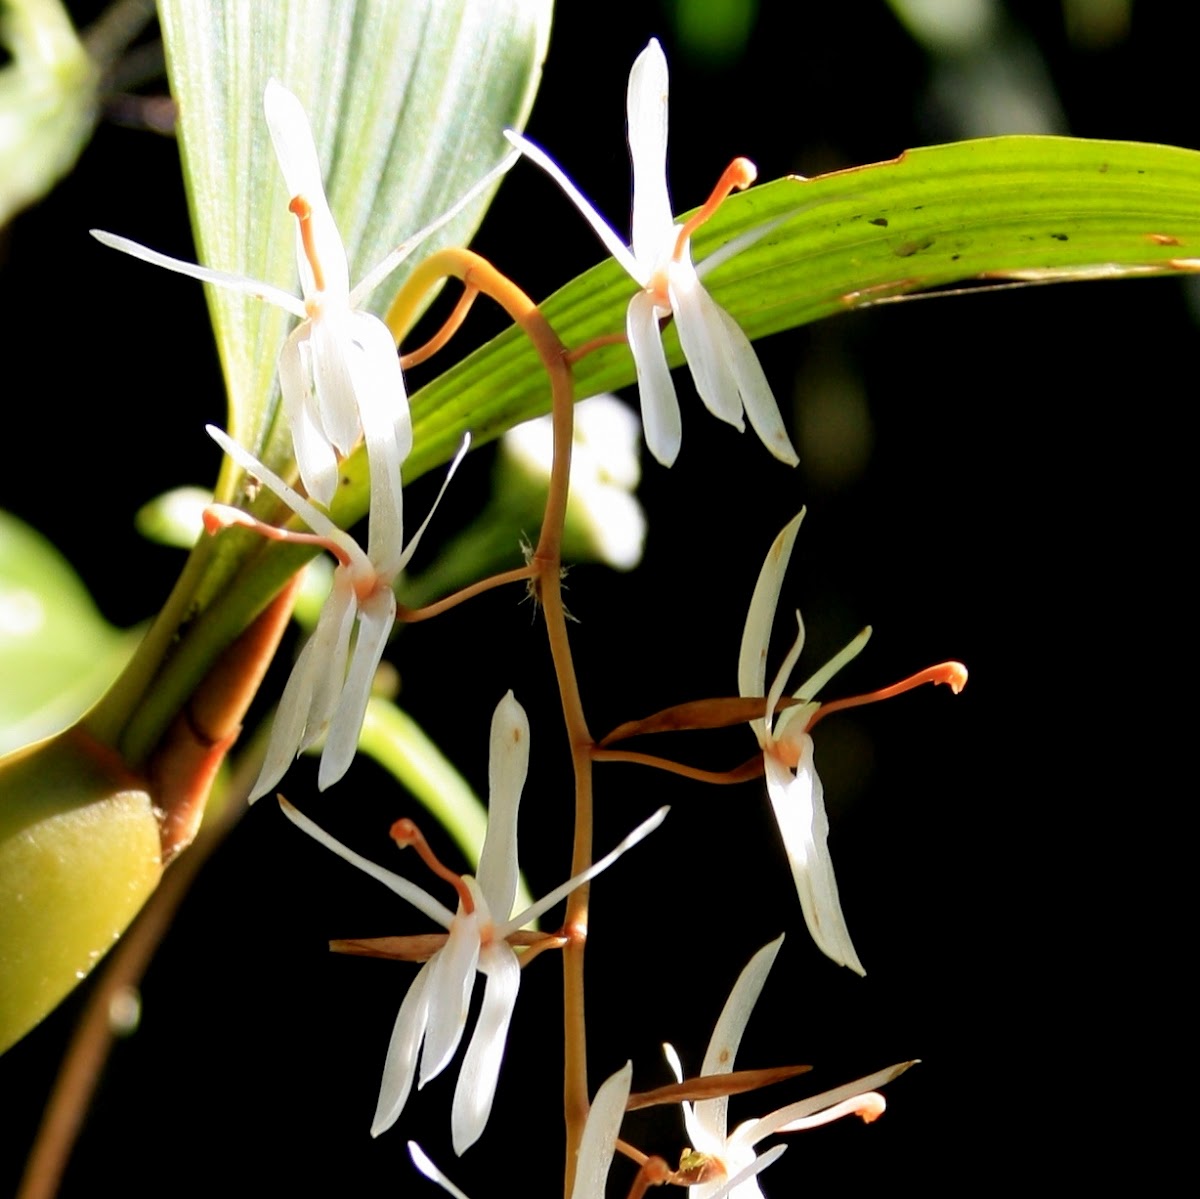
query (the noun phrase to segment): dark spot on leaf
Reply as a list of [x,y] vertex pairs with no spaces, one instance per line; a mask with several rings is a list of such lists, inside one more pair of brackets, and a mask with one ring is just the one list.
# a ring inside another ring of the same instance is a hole
[[962,255],[956,253],[951,256],[951,261],[958,261]]
[[869,223],[873,225],[885,228],[888,227],[888,220],[884,216],[870,219]]
[[912,256],[921,251],[927,249],[934,244],[935,239],[932,237],[926,237],[916,241],[912,241],[901,243],[893,249],[893,253],[899,257],[907,257]]
[[1061,242],[1065,242],[1069,240],[1068,234],[1063,233],[1053,233],[1050,235],[1053,239]]
[[1100,165],[1099,169],[1099,173],[1103,174],[1108,172],[1109,168],[1109,164],[1106,162]]

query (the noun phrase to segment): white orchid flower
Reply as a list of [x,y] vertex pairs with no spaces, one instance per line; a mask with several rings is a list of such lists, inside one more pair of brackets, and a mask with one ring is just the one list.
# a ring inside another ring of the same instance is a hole
[[[414,552],[438,502],[406,547],[402,543],[402,529],[379,524],[372,513],[367,551],[325,515],[219,428],[207,426],[208,433],[242,469],[262,482],[313,530],[309,535],[270,527],[233,508],[214,504],[205,515],[211,529],[242,524],[274,539],[320,545],[338,558],[330,593],[322,608],[315,629],[299,655],[280,700],[261,771],[251,794],[252,801],[267,793],[277,784],[298,754],[325,736],[317,782],[322,791],[342,778],[354,757],[373,681],[395,619],[397,607],[393,585]],[[470,443],[465,441],[448,472],[443,492]]]
[[[631,1085],[632,1064],[628,1061],[625,1066],[609,1077],[597,1092],[588,1114],[577,1157],[572,1199],[604,1199],[604,1191]],[[415,1142],[409,1141],[408,1146],[413,1162],[423,1175],[438,1184],[457,1199],[468,1199],[465,1195],[428,1157]]]
[[351,290],[346,253],[327,201],[311,127],[299,99],[273,78],[264,91],[264,109],[275,152],[291,198],[289,208],[297,217],[296,257],[301,285],[300,297],[272,285],[168,257],[124,238],[93,229],[92,233],[101,243],[167,269],[273,303],[301,319],[282,349],[278,367],[285,416],[290,426],[298,469],[308,495],[327,507],[337,487],[339,457],[349,454],[361,437],[365,440],[371,474],[371,514],[381,533],[398,534],[402,519],[400,467],[412,447],[412,424],[395,344],[384,322],[360,308],[361,301],[427,237],[460,212],[516,160],[513,154],[485,177],[441,217],[403,243]]
[[[443,1071],[454,1056],[465,1029],[476,971],[487,978],[480,1014],[461,1068],[452,1108],[452,1143],[460,1155],[481,1136],[493,1103],[507,1032],[519,987],[520,959],[506,938],[538,918],[652,832],[666,816],[666,807],[641,824],[609,854],[519,914],[511,915],[518,881],[517,822],[519,802],[528,767],[529,729],[526,713],[510,692],[499,703],[492,720],[489,767],[490,792],[488,825],[477,876],[454,876],[422,848],[422,856],[460,891],[457,911],[453,913],[415,884],[378,866],[342,845],[281,799],[282,807],[292,822],[340,856],[378,879],[449,932],[444,945],[421,967],[401,1006],[388,1050],[372,1132],[376,1137],[393,1125],[403,1109],[419,1066],[419,1088]],[[422,844],[419,835],[406,820],[392,830],[402,844]]]
[[[685,1126],[693,1153],[685,1156],[686,1163],[700,1180],[690,1188],[691,1199],[764,1199],[755,1175],[778,1158],[784,1147],[779,1145],[760,1155],[755,1146],[774,1133],[808,1130],[855,1113],[868,1123],[884,1112],[885,1102],[876,1089],[902,1074],[913,1063],[902,1063],[816,1096],[785,1106],[764,1117],[743,1122],[731,1133],[727,1132],[728,1096],[682,1104]],[[700,1070],[702,1076],[731,1073],[745,1028],[784,938],[780,937],[757,952],[739,976],[717,1022]],[[678,1083],[685,1078],[677,1052],[667,1043],[663,1049]]]
[[[846,927],[827,843],[829,830],[822,785],[815,769],[813,740],[809,732],[820,714],[884,699],[927,682],[949,684],[956,694],[966,684],[967,670],[958,662],[944,662],[880,691],[823,705],[815,700],[821,688],[864,648],[872,632],[868,626],[794,692],[797,704],[776,715],[775,711],[804,646],[804,622],[797,610],[798,635],[766,694],[765,715],[750,722],[762,749],[768,793],[785,848],[808,929],[816,945],[835,962],[865,974]],[[738,668],[739,693],[744,697],[764,695],[768,645],[782,584],[805,509],[778,534],[767,555],[754,590],[742,638]]]
[[712,414],[743,431],[743,409],[763,443],[773,455],[792,466],[798,463],[768,381],[749,341],[732,317],[711,298],[700,282],[703,275],[771,230],[772,224],[734,241],[697,266],[691,260],[690,234],[711,215],[731,190],[748,186],[757,175],[747,159],[737,159],[726,172],[709,202],[684,226],[674,223],[666,178],[668,110],[668,68],[659,41],[653,38],[636,60],[630,73],[627,98],[628,134],[634,181],[631,246],[627,246],[543,149],[511,130],[505,135],[558,183],[587,219],[605,246],[641,288],[627,309],[626,330],[636,368],[647,444],[655,458],[666,467],[673,463],[681,445],[681,413],[661,340],[659,320],[673,314],[697,391]]

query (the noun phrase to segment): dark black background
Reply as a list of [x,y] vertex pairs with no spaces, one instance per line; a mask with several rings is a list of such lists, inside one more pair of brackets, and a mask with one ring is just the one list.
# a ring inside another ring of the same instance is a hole
[[[869,976],[863,981],[823,959],[808,940],[760,783],[709,791],[623,766],[598,771],[598,845],[605,848],[662,802],[674,805],[666,827],[595,886],[588,968],[593,1086],[632,1056],[637,1088],[668,1081],[658,1043],[670,1038],[694,1069],[729,986],[753,951],[786,928],[789,935],[738,1059],[745,1066],[808,1060],[818,1089],[912,1056],[924,1063],[889,1089],[886,1117],[799,1136],[764,1185],[773,1196],[825,1185],[864,1194],[906,1179],[939,1192],[1035,1172],[1079,1180],[1167,1135],[1120,1113],[1157,1092],[1151,1067],[1171,1059],[1174,998],[1159,980],[1181,955],[1162,925],[1179,877],[1168,849],[1182,839],[1168,747],[1185,627],[1174,611],[1186,533],[1183,406],[1197,339],[1185,284],[1157,279],[914,302],[849,315],[763,342],[760,357],[795,428],[835,366],[866,396],[873,446],[861,472],[838,483],[819,475],[803,437],[795,472],[706,415],[683,374],[684,450],[669,474],[647,459],[641,496],[651,524],[645,564],[628,577],[581,566],[569,578],[575,648],[593,730],[689,697],[732,691],[744,609],[767,544],[803,503],[810,507],[783,599],[804,609],[815,664],[868,621],[876,638],[828,694],[870,689],[948,656],[968,663],[972,681],[962,697],[931,689],[823,724],[816,737],[846,918]],[[448,1146],[453,1070],[413,1098],[398,1127],[374,1143],[367,1135],[387,1037],[413,968],[327,955],[328,937],[420,931],[420,916],[291,829],[267,802],[255,808],[201,876],[144,982],[141,1030],[117,1048],[67,1176],[64,1195],[115,1185],[132,1195],[277,1187],[297,1193],[434,1193],[412,1173],[403,1142],[412,1135],[477,1199],[504,1189],[551,1195],[561,1166],[559,968],[550,955],[526,972],[488,1135],[460,1164]],[[192,252],[173,142],[103,125],[71,178],[9,230],[3,249],[8,432],[0,501],[56,540],[116,624],[144,620],[169,589],[180,555],[144,544],[131,529],[136,506],[170,485],[213,478],[218,456],[201,431],[224,404],[201,293],[96,247],[86,228],[112,227],[182,257]],[[622,109],[627,68],[652,33],[662,37],[672,69],[671,182],[677,208],[696,204],[733,154],[754,158],[764,179],[869,162],[964,132],[930,94],[936,65],[881,4],[764,5],[743,57],[716,69],[686,56],[663,5],[561,5],[531,129],[620,228],[630,202]],[[538,894],[566,874],[569,772],[543,632],[502,593],[402,635],[394,650],[405,706],[483,789],[489,712],[510,686],[531,712],[534,761],[522,814],[522,859]],[[1200,145],[1190,81],[1174,65],[1190,34],[1135,5],[1129,36],[1104,48],[1072,43],[1057,4],[1010,3],[1014,31],[1042,53],[1072,134]],[[531,168],[516,169],[475,245],[538,297],[599,259],[592,234]],[[308,761],[289,774],[286,791],[341,838],[399,869],[386,827],[413,803],[367,762],[321,799]],[[0,1062],[9,1123],[0,1153],[0,1190],[14,1184],[79,1000],[70,1001]],[[719,768],[749,754],[746,730],[680,742],[678,753]],[[681,1147],[677,1112],[626,1124],[640,1146],[673,1157]],[[447,525],[464,522],[486,491],[486,453],[451,493]],[[733,1103],[735,1121],[807,1093],[804,1081]],[[415,512],[433,495],[429,479],[413,489]]]

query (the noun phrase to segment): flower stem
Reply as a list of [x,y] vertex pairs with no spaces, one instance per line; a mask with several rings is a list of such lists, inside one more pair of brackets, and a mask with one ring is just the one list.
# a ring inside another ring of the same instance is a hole
[[[546,508],[539,539],[529,563],[536,597],[542,606],[571,752],[575,783],[575,819],[571,874],[583,873],[592,863],[593,804],[591,758],[594,742],[586,724],[567,631],[567,618],[561,592],[562,540],[566,515],[573,437],[574,383],[567,351],[537,305],[519,288],[484,259],[466,249],[448,249],[427,258],[412,273],[384,318],[394,335],[410,326],[421,296],[444,277],[458,278],[469,292],[477,290],[497,302],[532,341],[550,378],[552,397],[553,458]],[[589,886],[577,887],[568,900],[564,931],[568,939],[564,951],[564,1109],[566,1128],[565,1195],[573,1192],[575,1164],[588,1110],[584,976]],[[456,328],[464,306],[458,305],[447,326]]]

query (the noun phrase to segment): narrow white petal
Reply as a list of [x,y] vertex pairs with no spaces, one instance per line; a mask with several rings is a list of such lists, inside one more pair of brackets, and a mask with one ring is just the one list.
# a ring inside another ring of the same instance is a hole
[[739,1171],[706,1199],[763,1199],[761,1190],[753,1179],[760,1173],[780,1158],[787,1147],[781,1144],[773,1147]]
[[[346,254],[326,199],[321,169],[308,118],[298,98],[275,79],[270,79],[264,92],[264,111],[275,151],[290,198],[303,197],[310,206],[312,238],[324,277],[324,292],[335,297],[347,297],[349,288]],[[297,260],[306,297],[315,291],[312,271],[298,238]]]
[[727,354],[725,328],[721,318],[722,311],[703,288],[689,261],[671,264],[668,275],[670,297],[681,344],[698,393],[711,413],[740,431],[744,430],[741,400]]
[[368,555],[386,577],[391,577],[392,570],[403,558],[403,508],[401,466],[412,447],[412,423],[396,347],[386,326],[370,313],[355,313],[347,324],[354,348],[349,356],[357,411],[368,455],[371,496]]
[[352,561],[356,570],[367,572],[372,570],[369,560],[353,538],[335,525],[331,519],[298,493],[277,475],[216,426],[207,425],[206,430],[213,439],[246,473],[261,481],[317,534],[338,544]]
[[627,1102],[632,1078],[632,1063],[628,1062],[621,1069],[609,1077],[599,1089],[593,1099],[578,1150],[572,1199],[603,1199],[608,1175]]
[[516,955],[506,942],[494,942],[480,951],[479,968],[486,976],[485,993],[475,1028],[461,1067],[452,1109],[452,1142],[456,1153],[461,1156],[482,1135],[492,1108],[509,1027],[520,983],[520,968]]
[[834,961],[864,976],[864,970],[851,942],[842,911],[827,842],[828,826],[821,783],[813,763],[812,738],[801,733],[800,759],[795,775],[769,754],[765,761],[768,792],[787,855],[808,929],[817,947]]
[[434,966],[430,982],[430,1016],[421,1058],[419,1087],[423,1087],[445,1069],[456,1050],[465,1029],[481,946],[478,913],[464,915],[461,908],[452,924],[446,944],[430,961]]
[[375,676],[395,620],[396,598],[390,586],[382,585],[359,608],[358,631],[348,673],[332,718],[321,758],[318,780],[318,788],[323,791],[341,779],[349,768],[357,749],[358,740]]
[[547,173],[569,197],[589,223],[608,251],[641,287],[646,287],[652,272],[652,264],[642,265],[613,229],[593,207],[553,159],[534,143],[512,130],[505,130],[505,137],[524,154]]
[[868,626],[862,630],[840,651],[801,685],[794,694],[796,698],[808,700],[815,699],[820,691],[827,683],[834,676],[860,653],[867,643],[872,633],[872,628]]
[[408,1146],[411,1157],[419,1172],[442,1187],[446,1191],[457,1199],[468,1199],[465,1193],[460,1189],[435,1165],[415,1142],[409,1141]]
[[754,244],[811,205],[804,205],[743,233],[723,245],[696,264],[697,273],[702,278]]
[[498,704],[491,723],[489,762],[489,807],[486,833],[476,877],[494,918],[507,919],[511,914],[518,883],[518,814],[521,795],[528,771],[530,732],[527,714],[510,690]]
[[408,880],[381,867],[360,855],[332,837],[306,816],[280,796],[280,807],[289,820],[304,832],[346,861],[368,874],[444,928],[450,929],[454,922],[454,914],[422,889]]
[[[800,513],[788,523],[776,538],[767,554],[752,596],[739,652],[738,675],[739,694],[743,697],[765,695],[766,664],[770,635],[784,575],[788,565],[798,531],[806,510],[801,508]],[[750,722],[761,744],[765,734],[765,721],[761,718]]]
[[914,1063],[906,1061],[820,1094],[794,1103],[769,1114],[756,1122],[750,1143],[754,1144],[772,1133],[802,1130],[803,1126],[793,1129],[791,1125],[849,1100],[877,1090],[907,1071]]
[[504,937],[534,921],[577,888],[606,869],[628,850],[637,844],[661,825],[669,810],[669,806],[664,806],[636,828],[608,854],[590,867],[555,889],[523,912],[497,927],[497,936]]
[[156,266],[208,283],[245,294],[278,306],[303,319],[306,315],[303,301],[282,289],[243,276],[190,263],[160,253],[131,240],[100,230],[92,229],[91,235],[106,246],[128,254]]
[[776,458],[788,465],[798,465],[798,457],[787,433],[777,402],[754,349],[740,326],[726,311],[709,298],[717,320],[724,329],[726,361],[747,416],[763,444]]
[[395,270],[428,238],[456,217],[503,176],[520,158],[520,152],[512,152],[479,180],[450,207],[438,217],[398,245],[351,290],[350,297],[351,306],[355,307]]
[[681,419],[677,396],[667,363],[658,325],[658,314],[651,295],[643,291],[633,297],[627,309],[627,336],[634,359],[639,389],[643,424],[647,445],[653,455],[663,466],[670,467],[677,457],[681,443]]
[[[795,613],[798,627],[798,634],[780,666],[766,698],[765,709],[764,730],[768,736],[778,736],[774,712],[775,708],[783,694],[784,689],[802,651],[805,640],[805,628],[801,614],[797,609]],[[782,717],[779,722],[780,729],[786,726]]]
[[629,76],[627,99],[628,138],[633,172],[632,244],[634,255],[639,262],[654,264],[670,252],[676,236],[666,177],[669,79],[666,60],[658,40],[652,39],[635,61]]
[[432,976],[433,959],[423,965],[414,979],[401,1005],[388,1046],[377,1105],[371,1128],[371,1136],[376,1137],[388,1130],[397,1120],[410,1093],[415,1073],[417,1055],[428,1022],[430,999],[429,983]]
[[322,609],[318,623],[304,651],[311,646],[313,678],[309,708],[299,745],[300,750],[307,749],[324,735],[338,705],[345,682],[351,637],[358,611],[358,604],[349,570],[338,568],[334,573],[332,589]]
[[[731,1072],[745,1028],[784,939],[782,935],[758,951],[743,970],[734,985],[715,1026],[702,1065],[701,1074],[705,1076]],[[728,1095],[700,1101],[695,1104],[699,1124],[716,1140],[724,1142],[727,1130]]]
[[[724,1139],[723,1133],[717,1138],[710,1137],[706,1128],[696,1121],[693,1102],[682,1101],[681,1105],[686,1131],[691,1147],[702,1152],[719,1153],[723,1147]],[[668,1065],[677,1083],[684,1082],[684,1073],[678,1053],[670,1043],[663,1043],[663,1049]]]
[[308,343],[311,332],[311,323],[306,321],[295,328],[286,341],[280,355],[278,369],[285,416],[292,435],[294,452],[301,479],[309,496],[326,506],[331,503],[338,483],[338,456],[321,424],[310,370],[305,367],[311,360]]
[[[471,445],[471,434],[466,433],[454,458],[449,465],[446,476],[435,500],[425,518],[405,548],[400,561],[393,570],[387,570],[386,575],[394,578],[404,569],[419,544],[433,517],[450,483]],[[385,568],[382,564],[379,568],[381,574],[385,573]]]
[[301,742],[311,709],[314,686],[323,668],[316,646],[315,632],[302,649],[294,665],[276,711],[262,767],[250,795],[251,803],[272,790],[283,777],[300,751]]
[[310,321],[308,343],[319,424],[327,439],[344,458],[352,451],[362,433],[359,406],[350,360],[356,349],[352,343],[351,313],[330,305]]

